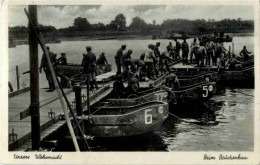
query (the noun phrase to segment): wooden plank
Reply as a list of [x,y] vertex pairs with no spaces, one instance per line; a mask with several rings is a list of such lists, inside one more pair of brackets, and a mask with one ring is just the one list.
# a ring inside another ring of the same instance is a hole
[[[31,115],[30,114],[29,108],[25,109],[24,111],[20,112],[20,120],[22,120],[27,117]],[[44,102],[42,102],[40,103],[40,107],[42,107],[51,103],[59,99],[59,97],[57,96]],[[72,92],[72,89],[66,92],[65,93],[66,95]]]
[[25,88],[12,92],[8,94],[8,98],[11,98],[20,94],[30,91],[30,87],[25,87]]
[[[66,124],[67,123],[63,120],[61,120],[56,123],[55,124],[54,119],[50,119],[46,118],[47,122],[54,121],[48,125],[44,126],[43,124],[41,127],[42,132],[41,135],[41,141],[43,141],[60,128]],[[103,97],[108,93],[110,93],[112,89],[108,86],[110,85],[107,85],[103,87],[96,92],[91,95],[90,99],[90,104],[92,105],[97,102],[97,101]],[[10,144],[9,145],[9,149],[10,151],[15,150],[20,150],[24,143],[28,142],[29,139],[30,141],[30,132],[24,136],[20,138],[15,142],[13,142]],[[47,112],[45,111],[49,108],[47,107],[51,107],[53,108],[53,112],[57,112],[56,114],[60,115],[58,113],[58,112],[62,113],[62,112],[59,105],[55,102],[53,102],[47,105],[42,108],[41,113],[41,119],[42,121],[42,117],[47,116]],[[73,94],[74,93],[70,93],[68,98],[71,102],[74,99]],[[86,101],[86,99],[82,104],[84,105]],[[28,124],[29,126],[30,121],[29,119]],[[105,95],[103,94],[106,93]],[[42,112],[44,111],[45,113]],[[25,150],[28,148],[24,149]]]
[[[26,142],[31,139],[31,132],[28,133],[24,136],[13,142],[10,142],[9,145],[9,151],[12,151],[16,149],[22,145]],[[53,119],[50,120],[45,123],[46,124],[41,125],[40,129],[43,131],[44,130],[54,123],[56,121]]]

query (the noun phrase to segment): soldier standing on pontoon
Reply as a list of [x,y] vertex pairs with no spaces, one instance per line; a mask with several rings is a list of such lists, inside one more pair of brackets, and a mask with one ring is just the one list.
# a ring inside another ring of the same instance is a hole
[[91,78],[90,84],[91,90],[94,89],[94,84],[97,90],[98,88],[96,80],[95,70],[96,66],[96,55],[90,51],[93,49],[89,46],[86,47],[87,53],[84,58],[83,61],[84,73],[86,73],[89,77],[87,78]]
[[[41,60],[40,69],[40,73],[42,73],[42,70],[43,68],[46,75],[46,77],[48,81],[49,86],[49,90],[45,91],[48,92],[53,92],[55,89],[54,81],[53,80],[50,69],[49,68],[47,60],[45,55],[44,53]],[[50,58],[50,60],[53,66],[56,62],[56,54],[55,54],[49,50],[51,49],[48,46],[46,47]]]
[[126,45],[122,45],[120,49],[118,50],[116,55],[115,56],[115,62],[117,66],[117,75],[120,74],[121,74],[121,67],[122,65],[120,61],[121,57],[124,53],[125,48],[126,50]]

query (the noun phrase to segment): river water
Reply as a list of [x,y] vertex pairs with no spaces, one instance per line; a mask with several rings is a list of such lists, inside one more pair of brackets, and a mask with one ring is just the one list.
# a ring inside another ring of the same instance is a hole
[[[163,125],[156,132],[141,136],[135,137],[115,139],[97,140],[90,142],[93,151],[252,151],[254,144],[254,89],[238,89],[226,88],[212,98],[209,102],[207,106],[203,106],[195,109],[185,109],[191,113],[177,114],[181,119],[174,117],[170,115]],[[133,49],[133,58],[139,58],[140,54],[144,52],[149,43],[161,42],[161,51],[164,51],[170,40],[105,40],[99,41],[63,41],[59,44],[48,44],[53,52],[55,52],[59,57],[61,52],[66,52],[68,63],[81,63],[83,52],[84,54],[86,45],[92,46],[94,54],[98,55],[103,51],[105,52],[109,63],[113,64],[113,70],[115,70],[114,59],[115,54],[122,44],[126,44],[128,49]],[[18,65],[20,72],[20,82],[29,85],[29,75],[21,74],[29,69],[29,50],[28,45],[19,45],[14,48],[9,48],[9,80],[16,90],[15,66]],[[235,46],[234,51],[237,55],[244,45],[245,45],[249,51],[253,51],[254,45],[253,37],[234,37],[233,40]],[[47,85],[44,74],[40,74],[40,87],[47,87]],[[73,149],[72,144],[67,143],[65,147],[61,147],[60,150],[68,151]],[[172,109],[171,112],[176,115],[178,110]],[[39,58],[43,54],[39,46]],[[205,110],[201,112],[194,111],[201,108]],[[230,43],[223,45],[228,49]],[[205,122],[205,116],[211,122]],[[193,42],[189,38],[188,43]],[[173,45],[176,44],[172,40]]]

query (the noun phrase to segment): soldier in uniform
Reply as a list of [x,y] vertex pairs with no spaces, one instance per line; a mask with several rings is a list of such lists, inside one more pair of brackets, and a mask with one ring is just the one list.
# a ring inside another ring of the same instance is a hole
[[214,51],[214,42],[212,41],[208,41],[206,45],[207,54],[206,61],[206,65],[210,65],[211,57],[213,61]]
[[[160,60],[160,53],[159,49],[160,45],[160,41],[159,43],[158,41],[154,47],[154,55],[155,59],[154,57],[153,61],[155,73],[158,77],[159,75],[159,70],[157,68],[159,59],[158,61],[159,58]],[[159,62],[159,69],[161,69],[161,65]]]
[[97,85],[95,72],[96,66],[96,55],[90,51],[93,49],[89,46],[86,47],[87,53],[84,58],[83,61],[84,63],[83,64],[84,70],[83,68],[84,73],[86,73],[88,77],[89,75],[91,79],[90,84],[91,89],[94,89],[94,84],[97,90],[98,88],[98,86]]
[[61,53],[61,57],[58,59],[57,60],[57,64],[62,65],[67,65],[67,61],[66,54],[65,53]]
[[124,98],[126,94],[126,88],[124,86],[122,79],[122,75],[117,75],[116,80],[113,84],[113,91],[116,99],[117,98]]
[[96,64],[99,65],[108,65],[108,63],[104,52],[102,52],[97,60]]
[[[55,89],[54,81],[53,80],[50,69],[49,68],[47,60],[45,55],[44,53],[41,60],[40,69],[40,73],[42,73],[42,69],[44,69],[44,73],[45,71],[46,78],[48,81],[49,86],[49,90],[46,91],[49,92],[53,92]],[[51,52],[49,47],[47,45],[47,49],[50,59],[50,60],[53,66],[56,62],[56,55],[52,52]]]
[[192,51],[194,46],[198,45],[197,40],[195,37],[194,39],[190,46],[190,51],[191,49],[190,54],[190,64],[192,64],[193,56],[194,52]]
[[180,59],[180,55],[181,45],[179,41],[178,42],[176,38],[175,40],[176,44],[176,55],[175,59]]
[[122,52],[126,49],[126,45],[122,45],[120,49],[118,50],[116,55],[115,56],[115,62],[117,66],[117,74],[121,74],[121,65],[123,64],[120,63],[121,55],[122,57],[124,52]]
[[183,65],[188,64],[188,58],[189,50],[189,46],[187,42],[186,43],[186,39],[184,39],[184,42],[182,44],[182,53],[183,61]]
[[169,58],[170,56],[173,60],[174,58],[174,54],[173,49],[172,42],[169,42],[169,45],[167,47],[167,51],[169,55]]
[[147,70],[147,77],[150,79],[155,79],[154,63],[153,65],[155,57],[154,56],[154,45],[150,44],[149,43],[148,48],[145,53],[144,60]]
[[244,46],[240,53],[241,56],[245,58],[244,59],[246,62],[249,58],[249,54],[253,53],[251,52],[249,52],[246,48],[246,46]]
[[132,72],[130,72],[129,74],[129,78],[130,77],[128,81],[128,85],[126,89],[127,93],[128,96],[132,94],[138,94],[139,86],[139,82],[137,78],[136,78]]
[[120,61],[121,66],[122,64],[123,70],[123,74],[126,78],[128,76],[129,70],[129,66],[132,65],[133,65],[131,59],[132,50],[128,50],[126,53],[121,56]]

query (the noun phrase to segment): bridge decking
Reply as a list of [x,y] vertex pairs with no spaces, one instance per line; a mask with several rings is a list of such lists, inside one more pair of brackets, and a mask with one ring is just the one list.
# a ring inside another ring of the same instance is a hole
[[[11,96],[11,98],[9,94],[8,112],[8,116],[9,124],[8,122],[9,136],[9,151],[24,151],[29,148],[31,148],[31,118],[29,114],[30,96],[30,90],[25,90],[24,92],[16,95]],[[40,113],[41,136],[41,140],[45,140],[51,134],[61,127],[66,124],[66,120],[58,118],[63,115],[63,113],[59,99],[56,91],[52,92],[46,92],[47,89],[41,88],[39,91]],[[90,92],[90,104],[92,105],[99,100],[104,96],[113,90],[111,89],[113,81],[109,81],[108,83],[103,83],[99,85],[100,89],[94,92]],[[166,75],[159,77],[155,80],[151,80],[147,82],[140,83],[140,87],[148,87],[150,83],[154,86],[158,86],[162,81]],[[75,96],[75,95],[72,89],[63,89],[69,101],[72,106]],[[114,76],[114,74],[108,74],[100,76],[102,82],[102,78],[106,79],[110,79],[111,75]],[[86,97],[81,101],[85,110],[86,108]],[[82,95],[86,96],[86,87],[82,87]],[[17,135],[17,139],[13,139],[13,135]],[[50,112],[51,113],[56,115],[51,116]],[[74,106],[71,107],[75,108],[75,104]]]
[[[31,118],[29,114],[30,98],[30,89],[25,89],[27,90],[22,89],[22,91],[16,91],[9,94],[8,105],[8,121],[9,143],[9,151],[16,150],[25,150],[27,145],[31,143]],[[67,123],[65,120],[58,120],[59,116],[63,115],[63,111],[60,102],[59,98],[56,91],[52,92],[45,92],[48,89],[40,88],[39,92],[40,112],[40,123],[42,131],[41,134],[41,139],[47,138],[46,137],[61,126]],[[90,99],[92,104],[98,99],[99,95],[101,96],[109,87],[106,83],[99,85],[100,89],[94,92],[90,92]],[[75,95],[72,89],[63,89],[73,109],[75,107],[74,103]],[[82,94],[85,98],[82,98],[83,104],[86,104],[86,96],[86,87],[82,87]],[[114,74],[107,74],[101,76],[100,80],[104,79],[108,79]],[[67,108],[67,109],[69,113],[69,109]]]

